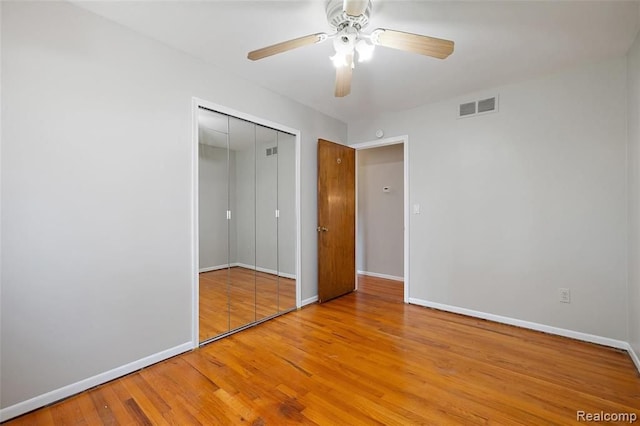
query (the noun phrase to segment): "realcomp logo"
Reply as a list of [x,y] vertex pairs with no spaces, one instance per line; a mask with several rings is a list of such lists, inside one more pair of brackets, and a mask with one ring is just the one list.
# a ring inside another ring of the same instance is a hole
[[576,420],[580,422],[620,422],[635,423],[638,417],[637,413],[631,412],[621,413],[597,412],[593,413],[580,410],[576,412]]

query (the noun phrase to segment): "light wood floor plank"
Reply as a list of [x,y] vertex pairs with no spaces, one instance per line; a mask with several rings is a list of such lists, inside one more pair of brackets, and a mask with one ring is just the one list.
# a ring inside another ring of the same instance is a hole
[[295,288],[296,284],[295,280],[282,277],[241,267],[232,268],[199,273],[199,338],[201,342],[219,335],[273,315],[295,308],[296,300]]
[[[321,305],[312,305],[269,321],[196,350],[157,364],[74,397],[10,421],[6,425],[118,424],[161,425],[224,424],[271,425],[305,424],[334,425],[492,424],[561,425],[576,423],[576,411],[621,413],[634,412],[640,416],[640,377],[626,352],[510,326],[402,303],[403,283],[361,276],[357,292]],[[272,309],[277,301],[264,297],[264,305]]]

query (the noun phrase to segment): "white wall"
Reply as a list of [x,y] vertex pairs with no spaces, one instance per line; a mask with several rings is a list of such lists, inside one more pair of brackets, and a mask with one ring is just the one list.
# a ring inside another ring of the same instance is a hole
[[[296,250],[295,185],[295,136],[231,117],[229,161],[227,166],[227,145],[226,127],[217,133],[201,126],[199,132],[199,220],[199,270],[224,267],[229,263],[237,263],[249,267],[257,266],[262,271],[275,273],[279,271],[288,277],[295,276]],[[278,147],[278,154],[266,156],[266,150]],[[232,221],[226,219],[227,207],[232,211]],[[276,208],[280,210],[280,221],[275,216]],[[227,198],[234,202],[227,206]],[[219,114],[206,111],[205,115]],[[223,121],[226,125],[227,119],[225,115]]]
[[[278,239],[278,271],[285,274],[294,275],[296,267],[295,262],[295,258],[290,254],[296,252],[295,209],[295,161],[295,136],[280,132],[278,133],[277,176],[278,198],[278,207],[280,214],[277,233]],[[308,244],[312,244],[313,241],[306,240]]]
[[228,176],[228,149],[201,144],[199,144],[199,182],[198,186],[199,192],[198,206],[199,212],[199,269],[222,267],[231,262],[229,244],[229,226],[226,216],[229,187]]
[[[397,144],[362,150],[357,151],[358,192],[357,269],[360,271],[400,277],[404,276],[404,177],[403,144]],[[389,187],[389,192],[383,192],[383,187]]]
[[[346,141],[345,124],[224,72],[65,2],[2,2],[2,212],[1,403],[2,409],[170,348],[180,347],[191,341],[191,261],[192,175],[191,100],[195,96],[302,131],[301,156],[302,164],[315,164],[317,137]],[[315,167],[303,167],[302,172],[302,298],[317,294]]]
[[[236,188],[235,196],[236,202],[235,208],[232,212],[231,222],[237,233],[237,262],[251,266],[255,265],[256,255],[256,188],[255,149],[252,147],[235,151],[235,173],[230,175],[231,180],[235,182]],[[232,132],[229,139],[232,139]]]
[[628,164],[629,170],[628,174],[629,220],[629,271],[628,277],[629,283],[628,305],[629,313],[629,337],[630,343],[637,357],[640,357],[640,32],[636,38],[634,43],[629,52],[627,59],[628,105]]
[[[626,159],[626,60],[620,58],[517,84],[349,124],[349,143],[373,140],[376,128],[391,136],[409,134],[410,204],[421,204],[421,214],[410,216],[410,297],[614,339],[627,340]],[[498,93],[500,97],[500,112],[464,119],[456,119],[458,103]],[[571,288],[572,304],[559,303],[558,290],[562,287]]]
[[269,133],[269,138],[258,139],[256,145],[256,231],[256,252],[255,265],[260,268],[264,268],[273,271],[278,271],[278,225],[275,213],[278,202],[277,174],[278,162],[278,155],[266,156],[266,148],[273,148],[276,144],[276,130],[262,128],[263,133]]

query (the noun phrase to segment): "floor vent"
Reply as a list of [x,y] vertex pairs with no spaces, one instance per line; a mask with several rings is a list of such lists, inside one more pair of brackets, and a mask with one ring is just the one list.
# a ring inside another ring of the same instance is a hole
[[498,96],[487,98],[476,101],[469,102],[463,103],[459,105],[458,118],[467,117],[488,113],[496,112],[498,104]]

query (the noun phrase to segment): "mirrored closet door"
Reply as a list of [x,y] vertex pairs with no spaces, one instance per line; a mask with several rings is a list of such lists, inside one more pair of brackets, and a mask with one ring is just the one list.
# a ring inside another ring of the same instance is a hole
[[199,341],[205,342],[296,308],[296,245],[295,136],[275,129],[200,107],[198,112],[199,276]]

